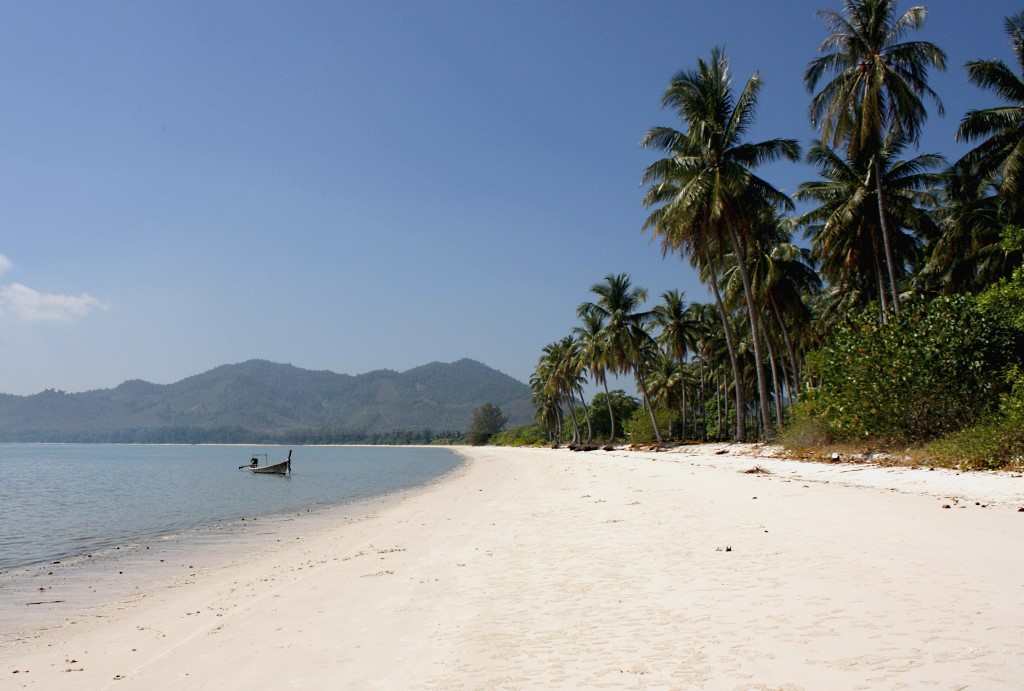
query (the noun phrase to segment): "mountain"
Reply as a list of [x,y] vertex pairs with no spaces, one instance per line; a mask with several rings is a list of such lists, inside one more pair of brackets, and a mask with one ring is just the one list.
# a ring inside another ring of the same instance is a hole
[[[435,362],[402,372],[379,370],[355,376],[325,371],[315,371],[261,360],[225,365],[165,386],[132,379],[114,388],[75,393],[47,390],[31,396],[0,395],[0,441],[157,441],[166,437],[160,430],[192,430],[183,435],[193,441],[230,441],[247,436],[262,438],[303,430],[330,430],[351,439],[411,430],[465,431],[474,408],[488,401],[500,406],[513,424],[527,423],[533,415],[529,387],[515,379],[474,360],[464,359],[450,363]],[[233,430],[231,438],[220,439],[215,430]]]

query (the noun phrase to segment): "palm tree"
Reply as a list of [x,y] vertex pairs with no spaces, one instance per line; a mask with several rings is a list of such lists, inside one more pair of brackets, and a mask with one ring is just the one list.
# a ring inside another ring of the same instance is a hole
[[633,287],[629,274],[608,274],[603,281],[592,286],[590,291],[597,296],[597,301],[582,303],[577,310],[578,317],[583,318],[593,315],[603,320],[605,327],[605,340],[607,369],[616,374],[632,373],[636,376],[658,445],[662,442],[648,394],[642,357],[644,348],[649,338],[645,325],[651,314],[640,310],[647,298],[647,292],[643,288]]
[[588,313],[582,316],[582,326],[574,327],[573,332],[579,345],[579,357],[595,382],[603,386],[610,422],[610,433],[608,444],[614,443],[615,435],[615,418],[607,383],[608,362],[605,326],[603,318],[595,313]]
[[1013,200],[999,193],[999,179],[980,174],[976,166],[962,159],[944,174],[944,189],[937,212],[941,233],[930,249],[928,261],[918,278],[925,289],[955,292],[978,290],[1009,274],[1020,262],[1020,251],[1009,250],[1002,244],[1003,229],[1012,223]]
[[[906,160],[898,159],[907,143],[889,135],[883,146],[871,156],[844,157],[820,141],[815,141],[808,153],[807,161],[817,167],[822,179],[801,184],[795,196],[798,200],[818,204],[795,220],[811,239],[813,259],[819,263],[823,275],[840,293],[849,306],[861,306],[876,297],[880,300],[882,321],[886,320],[888,305],[882,265],[888,265],[888,276],[904,276],[919,254],[919,242],[911,230],[925,237],[936,235],[936,224],[927,209],[936,205],[937,200],[932,191],[941,177],[931,172],[945,163],[940,155],[922,154]],[[873,197],[884,199],[882,216],[893,222],[887,251],[883,257],[878,247],[883,228],[878,205]]]
[[[672,354],[652,346],[649,350],[649,379],[648,384],[651,397],[660,407],[667,409],[680,402],[680,395],[684,395],[685,374],[683,363]],[[671,437],[671,423],[668,432]],[[685,421],[683,427],[685,436]]]
[[[680,291],[671,290],[662,293],[662,303],[652,309],[653,320],[659,329],[658,340],[668,355],[680,364],[684,363],[688,353],[694,349],[699,333],[699,325],[693,318],[686,304],[685,297]],[[680,401],[681,422],[685,437],[687,412],[686,379],[684,370],[680,369],[676,378],[680,391]]]
[[[967,63],[966,67],[970,81],[981,88],[993,91],[1008,104],[1002,106],[970,111],[963,117],[956,135],[958,141],[972,142],[983,139],[982,143],[965,155],[958,165],[973,167],[984,181],[998,179],[1000,195],[1015,206],[1014,211],[1020,211],[1022,189],[1021,180],[1024,175],[1024,78],[1017,76],[1002,60],[975,60]],[[1024,74],[1024,11],[1005,19],[1005,30],[1009,37],[1019,67]]]
[[[745,84],[738,97],[734,97],[728,60],[722,51],[715,48],[709,61],[699,60],[696,71],[683,71],[673,77],[662,99],[663,106],[674,108],[688,127],[685,133],[666,127],[654,127],[643,138],[642,145],[665,150],[670,157],[653,163],[645,172],[644,181],[655,186],[649,198],[663,203],[672,226],[686,235],[699,228],[702,237],[710,235],[718,248],[724,245],[721,239],[727,237],[738,260],[756,360],[762,362],[756,312],[746,264],[752,219],[765,207],[792,208],[792,202],[781,192],[753,173],[753,169],[762,164],[784,158],[795,161],[799,158],[799,145],[793,139],[773,139],[755,143],[744,142],[743,137],[751,127],[762,82],[756,72]],[[762,426],[766,436],[771,434],[767,388],[763,372],[757,367],[757,379]],[[657,185],[664,182],[672,183],[676,192],[674,197],[666,200]],[[685,246],[686,241],[680,239],[675,245]]]
[[931,97],[941,115],[944,111],[940,98],[928,84],[929,68],[945,70],[946,56],[941,49],[927,41],[900,41],[908,31],[922,27],[928,12],[924,6],[914,6],[901,15],[896,15],[896,0],[845,0],[843,13],[827,10],[819,12],[829,32],[818,51],[824,54],[809,63],[804,76],[805,86],[812,94],[827,72],[834,75],[811,99],[810,118],[813,125],[821,128],[822,141],[833,147],[846,143],[849,158],[856,160],[865,154],[872,157],[873,181],[893,307],[899,314],[899,298],[896,283],[897,266],[891,245],[886,207],[881,156],[875,156],[891,131],[899,141],[916,143],[928,114],[922,98]]

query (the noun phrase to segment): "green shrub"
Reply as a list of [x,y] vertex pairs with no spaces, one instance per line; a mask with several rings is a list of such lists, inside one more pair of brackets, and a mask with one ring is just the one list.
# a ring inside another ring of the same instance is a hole
[[784,447],[791,450],[800,450],[816,448],[832,443],[833,437],[827,425],[818,412],[816,399],[812,393],[791,407],[789,420],[777,440]]
[[1018,331],[1024,332],[1024,266],[1016,270],[1011,278],[999,281],[988,288],[977,296],[977,302],[981,311],[996,321],[1006,325]]
[[[656,441],[648,412],[645,406],[641,405],[633,413],[623,424],[626,438],[630,443],[652,443]],[[675,413],[664,408],[655,409],[655,418],[663,440],[667,438]]]
[[491,437],[489,442],[491,445],[519,447],[524,446],[540,446],[547,445],[549,441],[547,433],[538,425],[532,424],[510,429],[500,432]]
[[594,439],[607,439],[611,429],[611,424],[608,412],[608,400],[610,400],[615,417],[616,437],[622,437],[624,433],[624,422],[631,417],[641,404],[635,397],[627,395],[623,390],[613,390],[607,397],[603,392],[595,394],[588,408],[588,414],[590,418]]
[[838,439],[852,440],[870,437],[910,442],[925,441],[965,428],[987,417],[998,404],[998,394],[1006,390],[1005,374],[1009,366],[1021,361],[1021,333],[1008,322],[1012,317],[1002,301],[992,298],[987,306],[983,299],[959,295],[903,305],[901,317],[890,317],[889,324],[878,324],[876,315],[868,312],[836,329],[813,363],[818,387],[812,413]]
[[941,464],[976,469],[993,469],[1011,465],[1024,466],[1024,372],[1019,368],[1013,368],[1009,376],[1012,387],[1010,392],[1002,397],[999,412],[978,424],[939,439],[927,445],[923,451],[925,457],[933,459]]

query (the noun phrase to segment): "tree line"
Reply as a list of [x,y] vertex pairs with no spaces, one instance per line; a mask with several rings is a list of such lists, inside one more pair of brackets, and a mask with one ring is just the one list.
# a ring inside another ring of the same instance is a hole
[[[737,85],[721,48],[672,77],[660,100],[679,122],[650,128],[640,142],[658,157],[643,170],[645,230],[659,241],[663,255],[687,259],[713,297],[710,303],[688,302],[680,291],[665,291],[654,305],[628,274],[612,274],[595,284],[577,310],[578,322],[566,336],[544,347],[530,382],[540,430],[550,442],[593,440],[592,407],[584,398],[584,385],[592,381],[610,401],[609,376],[633,376],[639,398],[638,412],[656,444],[672,433],[680,439],[771,439],[799,413],[804,402],[826,399],[833,381],[822,375],[840,356],[833,346],[837,333],[857,331],[845,344],[866,353],[868,341],[923,328],[930,305],[949,295],[978,296],[1024,282],[1021,270],[1024,211],[1020,187],[1024,155],[1024,11],[1004,20],[1016,65],[993,59],[970,60],[965,67],[970,83],[997,96],[1001,105],[963,113],[955,139],[974,146],[957,161],[916,150],[930,112],[944,113],[940,95],[929,84],[932,71],[947,69],[947,55],[938,45],[911,36],[925,24],[927,9],[918,5],[899,13],[895,0],[846,0],[840,10],[821,10],[826,35],[802,75],[809,95],[808,117],[818,136],[805,151],[792,137],[750,141],[763,82],[757,72]],[[812,164],[818,173],[789,196],[757,172],[767,163],[802,160]],[[1020,362],[1020,339],[1006,341],[1011,355],[984,375],[1000,384],[985,391],[995,398],[1014,389],[1006,371]],[[624,423],[608,405],[609,441],[622,435]],[[901,387],[895,380],[859,382],[859,386]],[[1024,288],[1003,299],[1019,300]]]

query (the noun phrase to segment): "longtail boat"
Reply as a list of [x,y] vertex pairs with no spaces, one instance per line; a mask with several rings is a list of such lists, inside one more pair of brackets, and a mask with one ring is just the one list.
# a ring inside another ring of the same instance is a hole
[[290,475],[291,465],[292,450],[289,450],[287,459],[277,463],[260,466],[258,457],[254,456],[251,460],[249,465],[240,467],[239,469],[246,468],[253,473],[262,474]]

